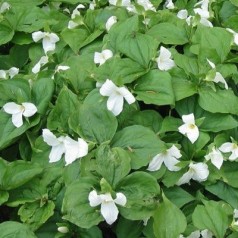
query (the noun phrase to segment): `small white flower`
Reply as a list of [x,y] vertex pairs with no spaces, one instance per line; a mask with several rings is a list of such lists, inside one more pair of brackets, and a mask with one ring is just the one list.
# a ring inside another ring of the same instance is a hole
[[227,31],[233,34],[233,40],[236,45],[238,45],[238,33],[233,30],[229,28],[226,28]]
[[233,161],[237,159],[238,157],[238,145],[235,143],[227,142],[223,144],[219,147],[219,150],[223,152],[224,153],[231,153],[231,154],[228,159],[231,161]]
[[75,28],[80,24],[73,21],[71,19],[68,23],[68,29],[73,29]]
[[157,64],[159,69],[163,71],[165,71],[169,70],[175,66],[175,64],[173,60],[171,58],[171,52],[167,49],[165,47],[161,46],[160,49],[159,57],[157,58],[156,59]]
[[172,0],[168,0],[166,1],[164,6],[166,7],[164,8],[170,9],[174,9],[175,8],[174,4]]
[[109,31],[114,24],[117,23],[117,17],[116,16],[112,16],[110,17],[109,17],[105,25],[107,31]]
[[138,4],[143,7],[145,11],[151,10],[152,11],[156,12],[156,10],[152,3],[148,0],[137,0],[137,4]]
[[45,53],[45,55],[48,51],[52,51],[55,50],[55,43],[59,41],[59,37],[54,33],[45,32],[39,31],[32,33],[32,37],[35,42],[37,42],[42,39],[43,48]]
[[4,105],[3,108],[5,112],[12,115],[12,123],[18,128],[22,126],[23,124],[23,116],[27,118],[32,116],[37,112],[37,108],[36,107],[33,103],[25,102],[21,104],[17,104],[14,102],[9,102]]
[[40,59],[35,65],[32,69],[32,71],[35,75],[36,74],[40,71],[41,67],[48,63],[48,57],[46,56],[42,56]]
[[80,4],[73,10],[71,17],[71,19],[75,19],[77,17],[75,16],[80,16],[81,15],[79,9],[83,9],[86,7],[84,5]]
[[107,79],[100,89],[100,94],[103,96],[108,96],[107,105],[108,110],[113,112],[112,113],[116,116],[119,115],[122,111],[123,109],[124,97],[128,104],[131,104],[135,102],[135,98],[126,87],[117,87],[111,80]]
[[9,3],[5,2],[3,2],[0,6],[0,14],[1,14],[10,9],[11,5]]
[[12,78],[19,73],[19,68],[13,67],[12,67],[8,70],[0,70],[0,78],[5,79],[9,78],[8,77]]
[[199,132],[198,128],[195,124],[195,120],[194,115],[192,112],[191,114],[185,115],[182,116],[182,121],[183,119],[184,124],[178,128],[179,132],[183,134],[184,135],[186,135],[191,142],[192,143],[193,143],[197,140],[199,136]]
[[114,0],[109,0],[109,2],[111,5],[118,6],[130,7],[131,5],[131,1],[129,0],[120,0],[122,1]]
[[205,159],[208,160],[206,161],[211,160],[211,163],[216,167],[219,169],[220,169],[223,163],[223,156],[219,150],[214,147],[213,147],[211,152],[207,155],[206,154]]
[[65,234],[69,232],[69,230],[67,226],[61,226],[56,229],[61,233]]
[[122,193],[116,193],[116,197],[117,198],[113,199],[110,193],[102,194],[98,195],[96,191],[94,190],[90,192],[88,197],[89,201],[91,207],[95,207],[99,205],[101,205],[101,209],[100,210],[101,214],[107,223],[110,225],[115,222],[118,216],[119,212],[117,207],[116,204],[123,206],[125,206],[127,201],[127,200],[124,194]]
[[103,50],[101,53],[97,52],[94,53],[94,63],[97,64],[101,65],[105,63],[106,61],[112,57],[113,57],[113,54],[111,50],[105,49],[107,50]]
[[150,171],[155,171],[159,170],[162,164],[163,162],[167,168],[171,171],[177,171],[181,169],[181,168],[175,165],[179,163],[179,160],[176,160],[182,156],[178,148],[174,145],[171,148],[162,153],[155,155],[152,160],[149,164],[149,167],[146,169]]
[[49,157],[50,161],[49,160],[50,163],[59,161],[64,153],[65,155],[66,166],[70,164],[76,160],[77,159],[86,156],[88,153],[88,145],[84,140],[80,138],[76,141],[72,139],[68,136],[61,136],[58,138],[49,130],[47,129],[43,129],[43,139],[48,145],[52,147]]
[[194,180],[200,182],[206,181],[209,174],[209,172],[207,164],[203,163],[195,163],[191,162],[189,165],[189,170],[180,178],[176,184],[179,185],[186,184],[184,183],[189,183],[192,178]]

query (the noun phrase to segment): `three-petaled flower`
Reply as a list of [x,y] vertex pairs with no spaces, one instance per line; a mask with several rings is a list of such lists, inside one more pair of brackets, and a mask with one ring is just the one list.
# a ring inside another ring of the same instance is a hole
[[96,191],[94,190],[90,192],[88,197],[89,201],[91,207],[95,207],[99,205],[101,205],[101,209],[100,210],[101,214],[107,223],[110,225],[116,221],[119,212],[117,207],[116,204],[123,206],[125,206],[127,201],[126,196],[122,193],[116,193],[116,197],[117,198],[113,199],[110,193],[102,194],[98,195]]
[[48,145],[52,147],[49,157],[49,161],[50,163],[59,161],[64,153],[65,157],[66,165],[68,165],[75,161],[77,159],[86,156],[88,153],[88,145],[84,140],[80,138],[76,141],[71,138],[68,136],[61,136],[57,138],[49,129],[43,129],[43,139]]
[[123,109],[124,97],[128,104],[131,104],[135,102],[135,98],[126,87],[117,87],[111,80],[107,79],[101,87],[100,90],[100,94],[103,96],[108,96],[107,105],[108,110],[113,112],[112,113],[116,116],[119,115],[122,111]]
[[169,70],[175,66],[175,64],[173,60],[171,58],[171,52],[167,49],[165,47],[161,46],[160,49],[159,57],[157,58],[156,59],[157,64],[159,69],[163,71],[165,71]]
[[100,54],[100,52],[95,52],[94,55],[94,63],[97,64],[101,65],[105,63],[106,61],[112,57],[113,57],[113,52],[111,50],[105,49],[107,50],[103,50]]
[[224,153],[231,153],[231,154],[228,159],[231,161],[233,161],[237,159],[238,157],[238,145],[235,143],[227,142],[223,144],[219,147],[219,150],[223,152]]
[[27,118],[32,116],[37,112],[37,108],[36,107],[33,103],[25,102],[21,104],[17,104],[14,102],[7,102],[3,107],[4,111],[7,113],[12,115],[12,123],[18,128],[22,126],[23,124],[23,116]]
[[149,164],[149,167],[146,169],[150,171],[155,171],[159,170],[162,164],[163,162],[168,169],[168,170],[173,171],[177,171],[181,169],[181,168],[175,165],[179,163],[179,160],[176,160],[182,156],[178,148],[174,145],[172,147],[168,149],[164,152],[160,153],[153,157],[153,158]]
[[195,120],[194,115],[193,113],[190,114],[181,116],[183,121],[185,123],[178,128],[179,132],[187,136],[189,140],[193,143],[197,140],[199,136],[199,132],[198,128],[195,124]]
[[220,169],[223,163],[223,159],[224,161],[222,153],[217,149],[214,147],[213,147],[211,152],[205,156],[205,159],[208,160],[206,161],[211,160],[211,163],[216,167],[219,169]]

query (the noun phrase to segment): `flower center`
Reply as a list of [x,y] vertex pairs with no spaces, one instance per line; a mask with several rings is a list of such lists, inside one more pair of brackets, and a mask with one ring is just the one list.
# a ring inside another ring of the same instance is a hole
[[191,129],[194,129],[195,127],[195,125],[194,124],[190,124],[187,126]]
[[235,143],[233,143],[232,146],[233,149],[237,149],[238,147],[238,145]]

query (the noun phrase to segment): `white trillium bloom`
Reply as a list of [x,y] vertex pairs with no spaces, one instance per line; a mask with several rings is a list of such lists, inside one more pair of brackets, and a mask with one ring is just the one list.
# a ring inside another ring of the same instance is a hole
[[191,21],[193,18],[193,16],[189,16],[188,13],[189,12],[185,9],[180,10],[177,14],[177,17],[181,19],[185,19],[188,25],[191,25]]
[[175,64],[173,60],[171,58],[171,52],[167,49],[165,47],[161,46],[160,49],[159,57],[157,58],[156,59],[157,64],[159,69],[163,71],[165,71],[169,70],[175,66]]
[[152,171],[156,171],[160,169],[162,164],[163,162],[168,169],[168,170],[173,171],[177,171],[181,169],[181,168],[175,165],[179,163],[179,160],[176,160],[182,156],[178,148],[174,145],[171,148],[162,153],[155,155],[152,160],[149,164],[149,168],[148,166],[147,170]]
[[10,9],[11,5],[9,3],[5,2],[3,2],[0,6],[0,14],[1,14]]
[[191,142],[192,143],[193,143],[197,140],[199,136],[199,132],[198,128],[195,124],[195,120],[194,115],[192,112],[191,114],[185,115],[182,116],[182,121],[183,119],[184,124],[178,128],[179,132],[183,134],[184,135],[186,135]]
[[130,7],[131,5],[131,1],[129,0],[120,0],[122,1],[116,0],[109,0],[109,2],[111,5],[118,6]]
[[143,7],[145,11],[151,10],[152,11],[156,12],[156,10],[152,3],[148,0],[137,0],[137,4]]
[[166,1],[164,6],[166,7],[164,8],[170,9],[170,10],[175,8],[174,4],[172,0],[168,0]]
[[113,57],[113,52],[111,50],[105,49],[107,50],[103,50],[101,53],[97,52],[94,53],[94,63],[97,64],[101,65],[103,64],[109,59]]
[[86,7],[84,5],[80,4],[73,10],[71,17],[71,19],[75,19],[77,17],[75,16],[80,16],[81,15],[79,9],[83,9]]
[[176,184],[180,186],[181,185],[187,183],[189,183],[191,179],[196,180],[194,181],[202,182],[206,180],[209,174],[209,172],[207,164],[203,163],[195,163],[191,162],[189,165],[189,170],[180,178]]
[[238,33],[233,30],[229,28],[226,28],[227,31],[233,34],[233,40],[236,45],[238,45]]
[[4,105],[3,108],[5,112],[12,115],[12,123],[18,128],[22,126],[23,124],[23,116],[27,118],[32,116],[37,112],[37,108],[36,107],[33,103],[25,102],[19,105],[14,102],[9,102]]
[[211,160],[211,163],[216,167],[219,169],[220,169],[223,163],[223,159],[224,161],[222,153],[217,149],[214,147],[213,147],[211,152],[207,155],[206,154],[205,159],[208,160],[206,161]]
[[100,89],[100,94],[103,96],[108,96],[107,105],[108,110],[113,112],[112,113],[116,116],[119,115],[122,111],[123,109],[124,97],[128,104],[131,104],[135,102],[135,98],[126,87],[117,87],[111,80],[107,79]]
[[219,150],[223,152],[224,153],[231,153],[231,154],[228,159],[231,161],[233,161],[237,159],[238,157],[238,145],[235,143],[227,142],[223,144],[219,147]]
[[59,37],[54,33],[45,32],[39,31],[32,33],[32,37],[35,42],[37,42],[42,39],[43,48],[45,53],[46,55],[48,51],[51,51],[55,50],[55,43],[59,41]]
[[119,212],[117,207],[116,204],[123,206],[125,206],[127,201],[127,200],[124,194],[122,193],[116,193],[116,197],[117,198],[113,199],[110,193],[102,194],[98,195],[96,191],[94,190],[90,192],[88,197],[89,201],[91,207],[95,207],[99,205],[101,205],[101,209],[100,210],[101,214],[107,223],[110,225],[115,222],[118,216]]
[[109,17],[105,25],[107,31],[109,31],[114,24],[117,23],[117,17],[116,16],[112,16],[110,17]]
[[12,67],[8,70],[0,70],[0,78],[5,79],[9,78],[8,77],[12,78],[19,73],[19,68],[13,67]]
[[32,72],[35,74],[39,73],[40,70],[42,66],[43,66],[48,63],[48,57],[46,56],[42,56],[40,59],[35,65],[32,69]]

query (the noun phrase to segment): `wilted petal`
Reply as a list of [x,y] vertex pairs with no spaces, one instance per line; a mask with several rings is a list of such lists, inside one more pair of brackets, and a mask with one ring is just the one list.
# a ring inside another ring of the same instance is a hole
[[13,114],[22,113],[22,112],[24,109],[22,106],[17,104],[13,102],[8,102],[10,103],[6,103],[3,107],[4,111],[9,114]]
[[125,206],[127,201],[127,200],[126,196],[122,193],[118,192],[120,193],[116,193],[116,199],[114,199],[114,201],[117,205],[118,204],[122,206]]
[[41,31],[39,31],[32,33],[32,35],[33,41],[37,42],[45,37],[45,33]]
[[119,87],[121,88],[118,88],[119,93],[124,97],[128,104],[131,104],[135,102],[135,98],[132,94],[128,89],[124,87]]
[[116,116],[120,114],[122,112],[123,108],[123,96],[119,94],[115,94],[117,93],[114,94],[110,96],[109,97],[107,101],[107,107],[109,111],[113,111],[111,112]]
[[103,96],[109,96],[113,94],[117,91],[118,88],[111,80],[107,79],[103,84],[100,89],[100,94]]
[[101,213],[107,223],[110,225],[115,222],[118,216],[119,211],[118,210],[118,209],[113,201],[112,202],[108,202],[104,203],[101,204]]
[[60,160],[63,154],[64,152],[65,154],[65,149],[63,143],[62,143],[60,144],[59,144],[55,146],[52,147],[49,157],[50,160],[48,161],[51,163],[56,162]]
[[223,144],[219,147],[219,150],[223,152],[224,153],[228,153],[232,151],[234,146],[234,143],[227,142]]
[[116,16],[112,16],[109,18],[108,19],[105,25],[107,31],[109,31],[113,25],[117,22],[117,17]]
[[59,141],[53,133],[48,129],[44,129],[42,130],[43,132],[42,134],[43,138],[44,142],[45,142],[50,146],[54,146],[59,145],[60,142]]
[[194,173],[192,177],[192,179],[197,180],[195,181],[201,182],[206,180],[209,174],[209,172],[207,164],[203,163],[199,163],[195,164],[191,163],[189,167],[194,171]]
[[91,207],[94,207],[100,205],[102,202],[101,197],[97,194],[98,193],[94,190],[90,192],[88,197],[89,201]]
[[187,183],[189,183],[191,179],[193,176],[193,171],[189,170],[177,181],[179,182],[175,183],[180,186],[181,185]]
[[148,167],[147,170],[152,171],[156,171],[160,169],[162,164],[164,161],[164,155],[165,154],[162,153],[158,154],[152,158],[151,162],[150,162]]
[[12,117],[12,123],[18,128],[22,126],[23,124],[22,112],[18,112],[20,113],[13,114]]
[[28,103],[26,102],[21,104],[25,107],[24,108],[23,115],[26,117],[30,117],[34,115],[37,111],[37,110],[36,106],[32,103]]

